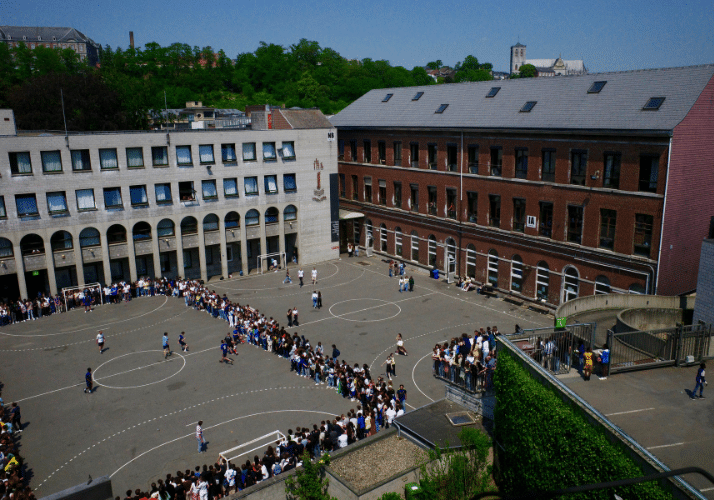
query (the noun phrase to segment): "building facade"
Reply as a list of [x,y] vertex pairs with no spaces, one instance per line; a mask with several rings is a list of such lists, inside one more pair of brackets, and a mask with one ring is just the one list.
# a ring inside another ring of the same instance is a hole
[[518,74],[521,67],[525,64],[530,64],[536,67],[537,76],[541,77],[550,76],[581,75],[587,73],[587,69],[584,64],[583,60],[563,60],[560,56],[555,59],[526,59],[526,46],[519,42],[510,48],[510,75]]
[[309,117],[310,128],[294,126],[273,130],[223,130],[151,132],[85,133],[62,135],[16,133],[11,111],[2,109],[0,127],[0,299],[33,296],[39,292],[53,294],[62,288],[96,282],[107,283],[147,276],[182,276],[203,280],[257,269],[259,255],[284,253],[290,261],[295,256],[303,266],[338,256],[330,217],[338,203],[330,198],[329,182],[337,182],[337,148],[331,124],[318,110],[303,110]]
[[714,107],[714,65],[693,67],[587,75],[569,78],[514,80],[371,91],[331,119],[339,134],[341,207],[365,216],[355,220],[346,237],[398,258],[468,276],[525,299],[535,300],[554,306],[578,296],[614,292],[677,294],[695,289],[700,243],[707,232],[714,199]]
[[16,26],[0,26],[0,42],[6,43],[11,47],[17,47],[21,42],[31,49],[41,46],[48,48],[65,49],[70,49],[75,51],[81,61],[86,61],[91,67],[99,63],[99,53],[100,45],[76,29],[67,27],[38,27]]

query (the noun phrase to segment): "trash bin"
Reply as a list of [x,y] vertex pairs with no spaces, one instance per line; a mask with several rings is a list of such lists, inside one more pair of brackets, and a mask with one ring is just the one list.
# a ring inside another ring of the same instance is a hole
[[419,483],[414,482],[405,484],[405,500],[418,500],[422,499],[422,490]]
[[439,278],[439,270],[437,269],[433,269],[432,272],[432,278],[438,280]]

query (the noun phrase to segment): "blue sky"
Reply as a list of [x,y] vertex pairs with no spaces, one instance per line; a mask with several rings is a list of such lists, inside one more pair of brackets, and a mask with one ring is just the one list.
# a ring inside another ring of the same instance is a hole
[[238,53],[255,51],[260,41],[288,46],[302,38],[317,41],[323,47],[331,47],[347,58],[387,59],[392,64],[410,68],[438,59],[451,66],[471,53],[482,62],[491,62],[496,70],[508,71],[509,47],[519,41],[526,45],[528,58],[553,58],[561,54],[564,59],[583,59],[590,72],[597,72],[714,63],[714,0],[683,1],[643,0],[614,1],[544,0],[539,2],[440,0],[341,1],[311,0],[292,2],[281,0],[174,0],[170,2],[146,0],[67,0],[63,2],[44,0],[1,0],[0,5],[0,25],[53,26],[73,26],[103,45],[128,47],[128,31],[134,31],[137,47],[154,40],[162,45],[179,42],[222,49],[233,59]]

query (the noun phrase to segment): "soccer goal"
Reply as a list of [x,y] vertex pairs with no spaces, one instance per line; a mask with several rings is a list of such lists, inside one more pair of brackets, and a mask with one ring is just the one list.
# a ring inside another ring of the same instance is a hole
[[261,274],[264,272],[263,267],[263,263],[267,262],[268,269],[270,268],[272,260],[275,259],[279,267],[283,269],[287,266],[286,252],[275,252],[277,253],[272,253],[260,255],[257,258],[257,265],[259,270]]
[[80,301],[83,299],[85,290],[98,291],[100,298],[100,304],[103,304],[103,300],[102,285],[99,283],[91,283],[87,284],[71,287],[62,288],[62,295],[65,305],[65,310],[67,310],[68,303],[67,299],[69,295],[79,292],[80,296]]
[[227,460],[227,462],[248,454],[259,449],[263,449],[270,445],[272,445],[277,441],[283,442],[286,438],[285,435],[276,430],[248,442],[221,452],[219,454],[219,459]]

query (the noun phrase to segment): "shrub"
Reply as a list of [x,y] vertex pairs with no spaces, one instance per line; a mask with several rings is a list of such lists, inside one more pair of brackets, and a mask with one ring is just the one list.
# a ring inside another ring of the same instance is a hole
[[309,454],[306,450],[301,457],[303,466],[297,470],[295,476],[286,479],[286,494],[288,499],[293,500],[337,500],[327,494],[329,482],[324,476],[323,465],[329,465],[330,457],[325,453],[317,462],[311,462]]

